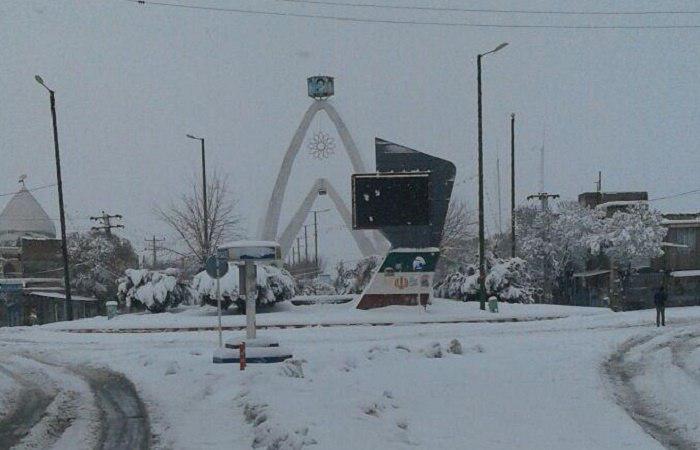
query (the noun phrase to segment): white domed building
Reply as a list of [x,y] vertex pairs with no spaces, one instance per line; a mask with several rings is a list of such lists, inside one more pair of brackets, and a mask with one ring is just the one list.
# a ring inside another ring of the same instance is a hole
[[10,199],[0,214],[0,278],[10,278],[35,276],[34,272],[39,273],[60,266],[60,255],[61,247],[60,240],[56,240],[56,228],[53,222],[34,196],[22,185],[21,189]]
[[56,228],[53,222],[32,194],[24,187],[12,197],[0,214],[0,246],[19,246],[19,242],[22,237],[45,238],[56,239]]

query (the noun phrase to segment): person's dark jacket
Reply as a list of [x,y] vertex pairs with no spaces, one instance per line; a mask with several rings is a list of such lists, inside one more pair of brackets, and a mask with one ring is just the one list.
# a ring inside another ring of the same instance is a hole
[[660,290],[655,293],[654,298],[654,303],[656,307],[665,307],[665,306],[667,299],[667,295],[665,291],[664,290]]

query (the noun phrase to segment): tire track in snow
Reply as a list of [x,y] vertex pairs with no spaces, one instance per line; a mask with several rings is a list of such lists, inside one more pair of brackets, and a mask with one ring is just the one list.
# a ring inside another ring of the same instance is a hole
[[[137,450],[150,448],[151,437],[147,411],[134,386],[124,375],[104,368],[94,368],[66,365],[33,357],[25,354],[20,357],[30,364],[21,371],[6,371],[21,383],[33,388],[23,390],[19,404],[26,405],[0,423],[0,450],[17,446],[32,448],[46,448],[56,445],[71,448],[85,447],[106,450],[128,449]],[[48,396],[28,374],[38,374],[50,383],[55,391],[52,396]],[[71,426],[79,423],[78,429],[72,430]],[[77,389],[75,384],[81,384],[83,389]],[[85,433],[92,435],[85,440]]]
[[21,386],[12,403],[14,408],[4,415],[0,421],[0,450],[8,449],[18,444],[41,419],[44,415],[47,408],[55,398],[55,394],[48,393],[44,390],[35,382],[25,377],[0,365],[0,371],[8,376]]
[[672,363],[679,368],[690,378],[700,385],[700,372],[697,372],[690,369],[687,364],[687,360],[693,351],[700,347],[700,342],[696,342],[700,339],[700,333],[696,332],[680,336],[678,336],[684,338],[684,340],[671,343],[670,347],[672,354]]
[[[606,377],[612,385],[617,403],[624,408],[631,418],[641,426],[643,430],[667,448],[683,450],[696,450],[699,444],[687,438],[678,425],[670,418],[656,408],[648,398],[634,386],[633,378],[645,372],[644,364],[628,359],[629,354],[637,347],[645,344],[659,335],[654,334],[630,339],[622,344],[617,351],[610,356],[603,366]],[[654,351],[673,346],[674,342],[664,342],[652,350]],[[685,341],[675,343],[680,358],[682,346]],[[678,338],[686,338],[693,335],[682,335]]]
[[100,412],[101,432],[99,448],[105,450],[119,449],[142,450],[150,448],[150,429],[147,411],[134,386],[124,375],[107,369],[80,368],[74,370],[86,379],[95,395]]

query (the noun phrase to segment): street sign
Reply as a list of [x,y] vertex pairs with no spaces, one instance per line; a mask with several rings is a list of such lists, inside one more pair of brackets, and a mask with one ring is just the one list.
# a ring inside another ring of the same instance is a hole
[[227,248],[217,248],[216,252],[219,259],[222,259],[228,261],[229,257],[229,252]]
[[216,279],[224,276],[228,272],[229,268],[227,259],[221,258],[213,255],[209,256],[205,262],[205,267],[207,274],[211,277]]

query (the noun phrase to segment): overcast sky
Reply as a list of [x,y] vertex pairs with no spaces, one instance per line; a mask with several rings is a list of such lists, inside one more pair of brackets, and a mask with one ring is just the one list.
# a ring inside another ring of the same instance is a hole
[[[508,48],[484,58],[484,139],[487,191],[486,214],[490,231],[497,230],[496,157],[501,156],[504,228],[508,220],[509,113],[517,114],[517,202],[539,189],[539,150],[544,137],[546,149],[546,190],[569,198],[594,189],[598,170],[603,172],[603,190],[648,190],[652,198],[700,188],[700,29],[668,30],[577,30],[505,29],[356,23],[145,6],[121,0],[3,0],[0,11],[0,193],[15,191],[19,174],[28,174],[28,188],[56,182],[48,95],[33,79],[39,73],[57,94],[65,196],[70,229],[89,229],[87,217],[103,210],[124,215],[125,233],[140,249],[146,235],[165,236],[169,231],[152,216],[152,206],[174,199],[199,179],[199,146],[184,136],[189,132],[206,137],[208,169],[227,175],[248,223],[249,235],[254,238],[287,146],[311,100],[306,95],[305,78],[322,73],[336,77],[336,95],[331,99],[352,133],[368,168],[374,169],[373,137],[381,137],[454,161],[458,171],[454,195],[476,205],[476,55],[508,41]],[[575,16],[445,13],[296,5],[272,0],[187,0],[188,4],[389,19],[520,24],[628,25],[633,24],[700,24],[700,15]],[[311,159],[305,144],[293,169],[282,218],[283,226],[316,177],[330,177],[349,202],[350,165],[329,119],[320,115],[311,126],[337,137],[336,154],[324,162]],[[469,3],[470,7],[589,10],[698,9],[696,2],[604,1],[487,1]],[[345,240],[338,216],[332,213],[323,218],[322,249],[330,257],[359,255]],[[663,211],[700,211],[700,193],[653,203]],[[34,192],[52,217],[58,217],[55,187]],[[467,2],[414,0],[413,5],[462,6]],[[377,0],[372,3],[405,5],[409,2]],[[10,198],[0,196],[0,208]]]

